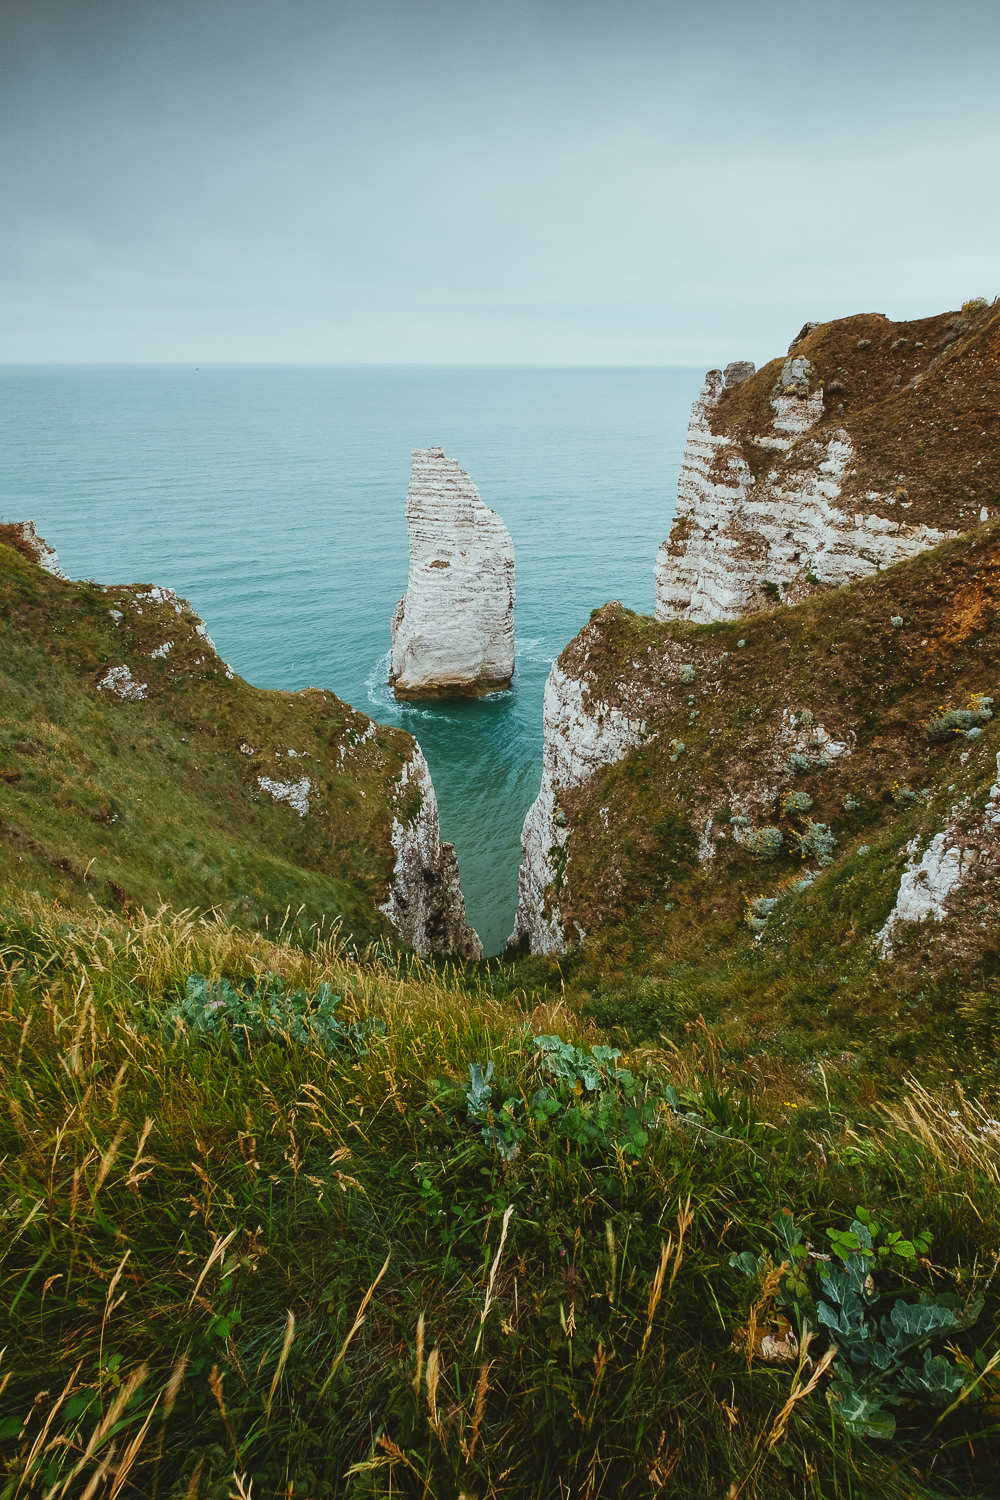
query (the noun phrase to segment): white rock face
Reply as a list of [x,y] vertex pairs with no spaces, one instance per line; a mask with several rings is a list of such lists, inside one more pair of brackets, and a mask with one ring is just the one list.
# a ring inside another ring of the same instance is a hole
[[789,754],[794,753],[807,756],[814,761],[830,761],[852,754],[854,739],[853,733],[846,740],[837,740],[828,732],[823,724],[814,722],[811,715],[806,723],[790,709],[782,709],[780,725],[775,736],[775,746],[784,748]]
[[98,688],[127,701],[139,701],[147,697],[148,685],[134,679],[128,665],[123,664],[108,669],[106,674],[97,684]]
[[[841,500],[842,486],[856,459],[849,434],[841,428],[812,433],[824,413],[822,387],[810,390],[813,374],[808,359],[787,358],[771,401],[773,427],[753,439],[758,448],[781,460],[756,481],[742,445],[723,432],[713,432],[711,420],[726,385],[721,371],[710,371],[693,407],[678,488],[677,512],[671,535],[658,551],[656,562],[656,617],[661,620],[679,618],[701,623],[731,619],[778,602],[762,592],[765,582],[777,585],[787,603],[811,593],[810,575],[824,585],[839,586],[915,554],[955,534],[856,509]],[[873,493],[872,502],[886,499]]]
[[430,952],[474,960],[482,957],[482,945],[476,932],[468,926],[454,845],[441,842],[437,803],[428,767],[418,743],[411,758],[403,767],[398,788],[417,787],[421,795],[420,807],[414,823],[394,819],[390,835],[396,858],[389,899],[381,908],[401,938],[423,956]]
[[302,818],[309,812],[309,796],[311,789],[311,783],[309,777],[303,777],[296,781],[287,783],[263,776],[258,776],[257,780],[260,788],[270,794],[275,801],[284,801]]
[[1000,838],[1000,753],[997,758],[997,780],[990,789],[976,836],[964,838],[958,824],[958,816],[965,808],[954,808],[945,828],[934,836],[921,857],[917,859],[918,840],[914,840],[906,847],[911,860],[901,879],[895,905],[876,940],[881,956],[891,958],[895,933],[900,923],[916,923],[931,919],[941,922],[947,914],[946,902],[965,882],[983,855],[993,853]]
[[519,873],[519,904],[511,943],[527,935],[531,953],[550,954],[565,951],[567,943],[557,904],[544,911],[547,889],[557,877],[557,859],[570,834],[558,806],[561,792],[581,784],[602,767],[617,762],[646,737],[645,721],[603,701],[591,702],[586,683],[564,671],[556,661],[546,682],[543,713],[544,744],[541,789],[526,817],[522,831],[522,860]]
[[68,576],[60,567],[55,549],[37,534],[34,521],[29,520],[13,524],[21,539],[35,553],[35,560],[39,566],[57,578],[68,581]]
[[408,587],[393,616],[390,682],[398,699],[435,696],[475,696],[508,687],[514,670],[514,551],[510,534],[499,516],[484,504],[469,476],[439,448],[415,451],[406,508],[410,546]]

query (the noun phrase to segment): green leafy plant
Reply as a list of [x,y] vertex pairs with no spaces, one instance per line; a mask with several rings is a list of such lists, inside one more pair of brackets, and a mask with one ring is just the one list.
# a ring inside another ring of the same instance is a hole
[[[906,1300],[900,1288],[881,1290],[875,1277],[914,1267],[930,1248],[931,1234],[925,1230],[908,1239],[898,1231],[885,1232],[869,1212],[860,1206],[848,1230],[827,1230],[832,1252],[824,1256],[812,1249],[790,1211],[775,1216],[774,1235],[782,1268],[776,1295],[778,1304],[787,1308],[804,1330],[814,1307],[816,1324],[825,1329],[838,1354],[832,1368],[830,1399],[837,1416],[854,1436],[888,1439],[895,1434],[895,1420],[890,1408],[914,1401],[946,1406],[960,1394],[966,1379],[961,1362],[932,1347],[974,1325],[984,1303],[980,1296],[964,1302],[955,1294],[920,1290],[915,1300]],[[767,1273],[768,1258],[744,1252],[730,1257],[730,1264],[755,1278]]]
[[620,1049],[599,1045],[585,1050],[555,1035],[540,1035],[533,1039],[542,1072],[548,1079],[530,1095],[494,1096],[494,1064],[469,1064],[469,1080],[464,1089],[468,1122],[479,1127],[481,1137],[506,1163],[514,1160],[530,1132],[553,1131],[557,1137],[600,1151],[619,1150],[628,1158],[639,1158],[648,1144],[651,1131],[663,1115],[674,1114],[690,1121],[701,1118],[685,1109],[674,1086],[660,1082],[654,1087],[636,1078],[630,1069],[617,1067]]
[[915,1303],[880,1294],[875,1277],[875,1267],[897,1260],[912,1262],[931,1245],[928,1232],[906,1241],[897,1233],[875,1248],[880,1226],[867,1214],[852,1221],[849,1232],[830,1232],[834,1258],[819,1270],[820,1296],[817,1301],[817,1321],[827,1328],[841,1355],[835,1365],[831,1391],[837,1413],[851,1432],[859,1436],[892,1437],[896,1422],[888,1408],[915,1399],[943,1405],[953,1400],[964,1385],[963,1371],[953,1360],[929,1346],[974,1324],[983,1305],[981,1297],[964,1305],[955,1294],[922,1292]]
[[328,1052],[342,1047],[363,1051],[370,1037],[385,1033],[385,1023],[377,1016],[345,1024],[335,1015],[342,998],[325,982],[311,995],[300,989],[287,991],[282,978],[274,974],[233,983],[224,977],[214,982],[197,973],[186,978],[183,998],[168,1007],[164,1023],[168,1035],[176,1039],[230,1041],[242,1050],[267,1041],[289,1041],[297,1044],[317,1046]]

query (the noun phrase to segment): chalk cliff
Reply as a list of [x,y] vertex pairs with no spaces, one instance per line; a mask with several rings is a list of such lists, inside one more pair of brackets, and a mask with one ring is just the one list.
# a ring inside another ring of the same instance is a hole
[[[922,439],[952,433],[957,379],[963,355],[980,355],[984,308],[976,306],[966,312],[897,325],[877,314],[806,326],[787,354],[758,372],[747,361],[709,372],[692,409],[673,526],[656,559],[656,616],[706,623],[797,602],[825,588],[837,587],[915,554],[968,527],[978,516],[976,483],[957,493],[953,484],[938,485]],[[985,433],[969,431],[978,448]],[[963,409],[960,423],[967,428],[969,412]]]
[[68,577],[59,564],[57,553],[37,532],[34,521],[28,520],[22,522],[0,523],[0,540],[55,577],[65,581]]
[[587,781],[599,768],[620,760],[643,738],[646,724],[638,714],[591,694],[591,681],[573,674],[557,661],[552,667],[545,688],[543,714],[544,738],[541,789],[526,817],[522,832],[522,861],[519,873],[519,900],[512,944],[526,937],[531,952],[548,954],[565,950],[566,939],[557,898],[564,879],[569,830],[560,800],[563,794]]
[[390,681],[397,699],[441,696],[477,696],[509,687],[514,669],[514,551],[510,535],[501,518],[484,504],[469,476],[438,447],[414,452],[406,509],[410,547],[408,586],[393,615]]
[[403,803],[417,803],[410,817],[395,816],[391,830],[391,842],[397,858],[388,902],[382,907],[400,938],[424,956],[431,951],[458,958],[479,959],[484,955],[480,938],[466,922],[466,912],[454,846],[441,840],[437,803],[429,769],[419,745],[414,742],[413,752],[402,768],[399,785]]
[[805,328],[785,358],[760,373],[747,364],[711,374],[695,406],[682,479],[680,521],[659,560],[658,620],[607,604],[560,654],[545,691],[542,787],[524,822],[516,939],[543,956],[583,945],[577,962],[598,977],[624,947],[655,972],[697,972],[710,938],[737,965],[786,941],[789,953],[824,952],[837,932],[837,975],[846,973],[849,952],[860,976],[911,964],[933,930],[937,962],[975,963],[1000,914],[1000,797],[994,775],[999,734],[990,704],[1000,664],[1000,305],[972,304],[961,312],[902,326],[873,315]]
[[112,586],[66,580],[30,522],[0,525],[0,656],[11,691],[0,695],[0,886],[8,879],[73,905],[77,901],[151,910],[160,905],[219,909],[237,924],[272,927],[293,911],[305,925],[336,921],[363,943],[390,930],[421,952],[478,958],[482,947],[466,920],[454,849],[441,841],[435,795],[424,757],[411,735],[379,725],[329,693],[312,687],[296,693],[262,692],[245,683],[221,660],[202,620],[172,590],[147,584]]

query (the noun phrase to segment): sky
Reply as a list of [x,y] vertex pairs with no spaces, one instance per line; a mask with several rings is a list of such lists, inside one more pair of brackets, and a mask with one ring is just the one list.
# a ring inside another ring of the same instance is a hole
[[783,349],[804,321],[875,310],[905,320],[1000,294],[1000,4],[991,0],[582,0],[0,0],[0,362],[330,363],[705,366],[748,357],[761,363]]

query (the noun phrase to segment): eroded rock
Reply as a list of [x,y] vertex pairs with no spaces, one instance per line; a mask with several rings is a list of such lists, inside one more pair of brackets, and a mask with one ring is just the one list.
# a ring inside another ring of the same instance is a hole
[[560,794],[587,781],[601,767],[618,762],[646,737],[645,719],[591,694],[589,683],[570,673],[557,661],[552,668],[545,687],[543,715],[544,738],[541,788],[526,817],[522,831],[522,860],[519,873],[519,900],[512,944],[527,936],[530,952],[548,954],[565,951],[567,940],[558,904],[558,890],[565,863],[564,849],[571,834],[559,804]]
[[470,477],[439,448],[415,451],[406,508],[410,545],[408,587],[393,616],[390,682],[398,699],[444,696],[477,696],[508,688],[514,671],[514,550],[510,534],[500,517],[483,503]]
[[412,756],[403,765],[399,785],[405,803],[409,796],[417,804],[409,816],[395,816],[390,835],[396,859],[388,901],[381,907],[401,939],[423,956],[430,952],[473,960],[483,957],[481,940],[466,920],[466,907],[460,884],[458,864],[453,844],[441,841],[437,802],[428,766],[419,746],[415,741]]
[[25,556],[30,558],[46,571],[58,578],[67,581],[69,577],[60,566],[56,551],[37,533],[34,521],[28,520],[20,522],[9,523],[1,528],[7,535],[3,538]]
[[786,358],[770,397],[771,425],[750,438],[729,432],[719,417],[719,403],[728,385],[720,371],[710,371],[692,410],[678,488],[677,512],[671,533],[656,557],[656,616],[661,620],[678,618],[700,623],[734,619],[780,602],[795,603],[818,587],[841,586],[933,546],[956,533],[879,514],[875,507],[882,497],[870,495],[871,510],[842,498],[846,480],[856,462],[855,448],[847,429],[827,423],[814,432],[824,415],[823,388],[808,358]]

